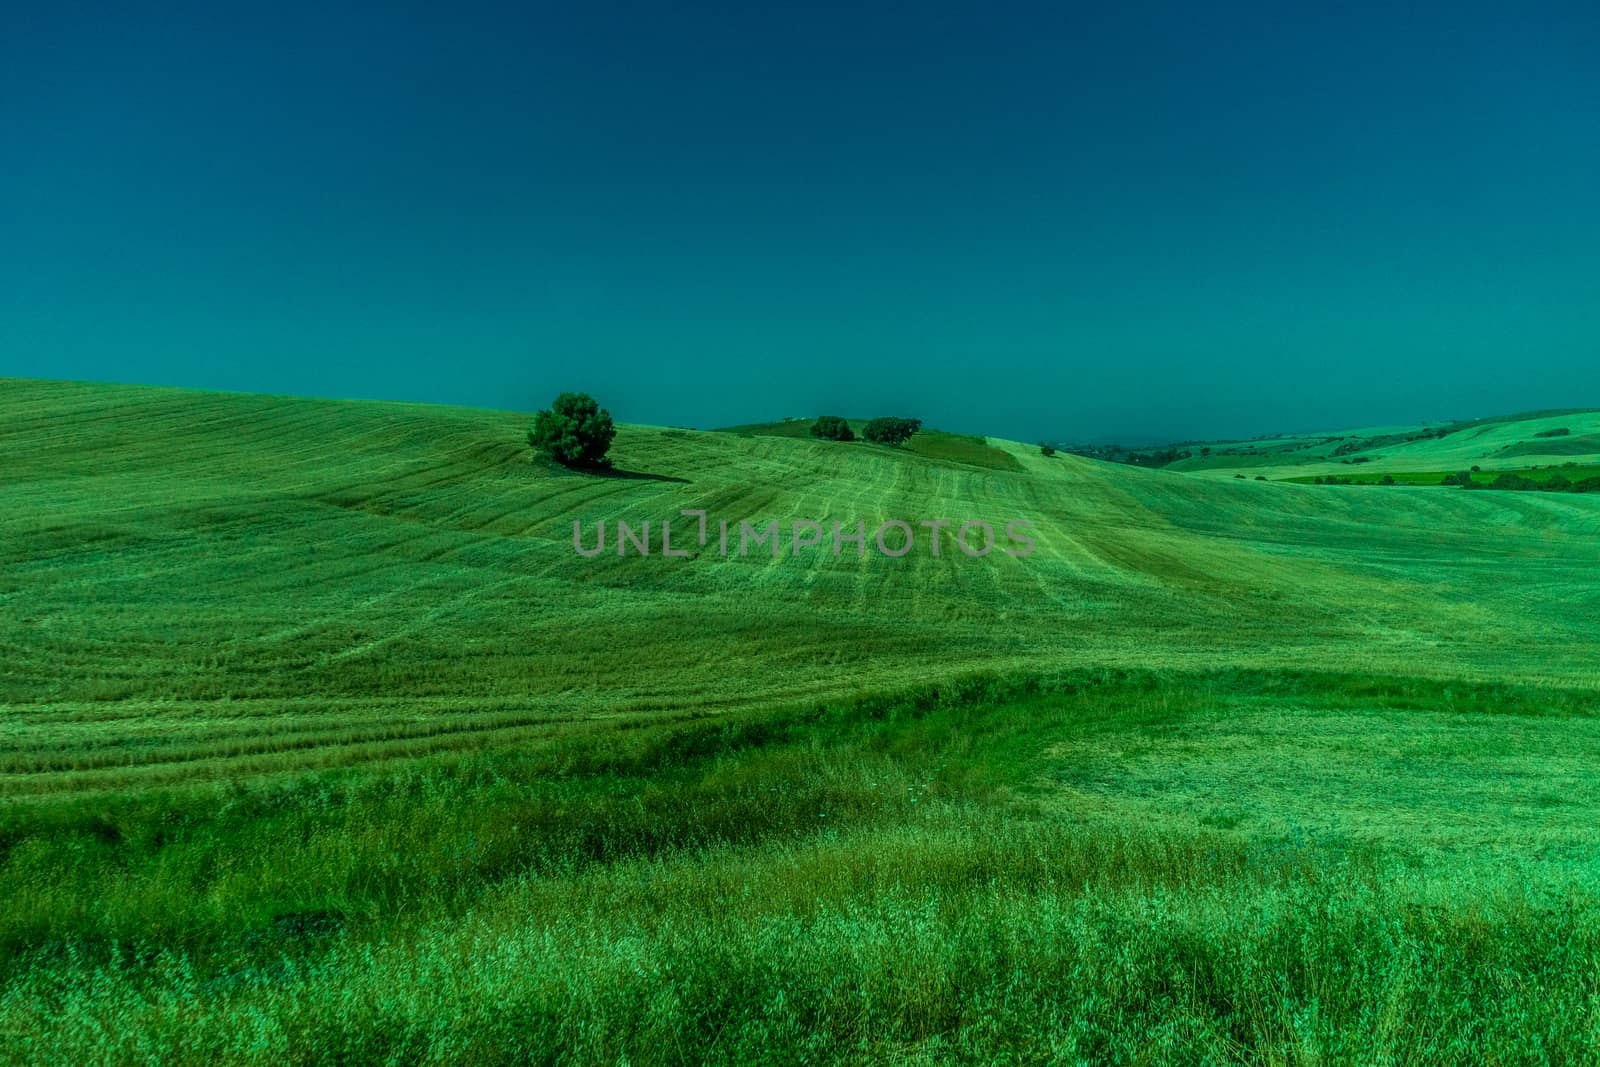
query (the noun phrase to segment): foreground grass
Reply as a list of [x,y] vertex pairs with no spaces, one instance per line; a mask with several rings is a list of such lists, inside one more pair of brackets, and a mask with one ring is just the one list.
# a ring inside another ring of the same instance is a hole
[[[459,1062],[1588,1062],[1600,1052],[1600,897],[1578,830],[1600,813],[1600,794],[1569,788],[1563,818],[1543,818],[1525,766],[1492,748],[1498,736],[1573,750],[1574,773],[1595,740],[1593,693],[1342,676],[1130,672],[969,681],[859,701],[646,727],[590,729],[528,747],[267,783],[118,796],[52,798],[5,811],[0,1049],[15,1062]],[[1380,783],[1358,777],[1366,762],[1399,752]],[[1218,821],[1220,795],[1255,814]],[[1298,724],[1317,728],[1309,746],[1286,742]]]

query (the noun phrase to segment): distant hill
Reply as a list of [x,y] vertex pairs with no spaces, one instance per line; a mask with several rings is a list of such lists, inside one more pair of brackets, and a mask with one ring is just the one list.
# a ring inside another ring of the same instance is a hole
[[1362,467],[1362,474],[1447,473],[1478,466],[1488,473],[1571,463],[1576,468],[1600,463],[1600,409],[1573,409],[1535,412],[1447,423],[1356,429],[1339,432],[1185,443],[1182,448],[1192,454],[1168,465],[1169,470],[1224,476],[1240,473],[1277,480],[1352,474],[1351,467]]

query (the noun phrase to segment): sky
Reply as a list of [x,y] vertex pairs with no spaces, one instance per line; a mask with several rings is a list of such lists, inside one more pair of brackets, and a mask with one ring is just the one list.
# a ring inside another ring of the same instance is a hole
[[136,382],[273,393],[424,400],[533,411],[564,389],[592,392],[619,421],[706,427],[817,413],[913,415],[936,427],[1030,440],[1143,442],[1382,424],[1600,404],[1600,3],[850,3],[299,4],[9,2],[0,4],[0,375]]

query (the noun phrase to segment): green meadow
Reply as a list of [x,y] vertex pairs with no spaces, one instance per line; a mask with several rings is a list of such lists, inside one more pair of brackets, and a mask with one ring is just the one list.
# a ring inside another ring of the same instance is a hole
[[[1374,459],[1353,468],[1319,435],[1316,461],[1134,469],[993,438],[923,431],[903,448],[810,440],[802,420],[704,431],[622,425],[607,474],[573,473],[530,460],[526,413],[0,379],[0,1063],[828,1063],[1561,1064],[1600,1060],[1600,582],[1600,495],[1256,482],[1336,474],[1556,467],[1585,455],[1517,451],[1600,433],[1600,413],[1484,421],[1424,440],[1405,428],[1350,433]],[[866,524],[865,548],[723,554],[694,541],[685,509],[718,520]],[[949,527],[897,559],[870,544],[879,523],[1031,523],[1032,555],[966,555]],[[688,555],[578,554],[602,521],[671,526]]]
[[1380,427],[1316,434],[1268,436],[1246,441],[1191,442],[1178,447],[1191,453],[1169,466],[1170,470],[1213,475],[1236,474],[1306,482],[1323,475],[1349,476],[1358,482],[1371,476],[1391,475],[1400,484],[1437,484],[1444,475],[1477,468],[1490,476],[1503,472],[1523,474],[1554,467],[1583,468],[1587,477],[1600,462],[1600,409],[1571,409],[1438,423]]

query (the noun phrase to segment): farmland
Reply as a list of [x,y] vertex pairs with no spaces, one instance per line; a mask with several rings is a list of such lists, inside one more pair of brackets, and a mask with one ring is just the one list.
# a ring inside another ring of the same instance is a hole
[[1401,484],[1424,484],[1423,478],[1480,467],[1483,472],[1525,471],[1560,466],[1589,467],[1600,463],[1600,410],[1575,409],[1403,426],[1378,427],[1321,434],[1270,435],[1247,441],[1196,442],[1178,446],[1191,455],[1170,465],[1170,469],[1199,474],[1264,476],[1271,480],[1305,481],[1326,475],[1360,476],[1392,474]]
[[[1581,1061],[1600,1051],[1600,875],[1591,834],[1600,803],[1589,769],[1600,752],[1600,497],[1392,486],[1370,491],[1233,478],[1228,467],[1140,471],[1012,442],[928,431],[903,448],[815,441],[771,422],[718,431],[622,425],[609,474],[576,474],[529,461],[525,413],[7,379],[0,382],[0,945],[0,1058],[73,1062],[994,1062],[1002,1060],[1360,1062]],[[581,557],[571,524],[681,522],[684,509],[737,521],[1027,520],[1038,548],[1029,558],[944,552]],[[1393,470],[1428,475],[1505,453],[1506,469],[1586,459],[1513,451],[1530,442],[1583,440],[1600,415],[1561,413],[1378,447]],[[1383,474],[1326,459],[1272,475]]]
[[[1574,483],[1600,476],[1600,466],[1569,464],[1539,468],[1518,468],[1510,467],[1492,471],[1423,471],[1373,472],[1357,466],[1345,474],[1327,476],[1338,478],[1341,483],[1348,478],[1350,484],[1393,484],[1418,486],[1456,484],[1445,479],[1456,479],[1465,473],[1476,486],[1492,486],[1497,478],[1504,474],[1511,474],[1541,486],[1555,478]],[[1324,476],[1287,478],[1282,480],[1303,484],[1317,484]]]

